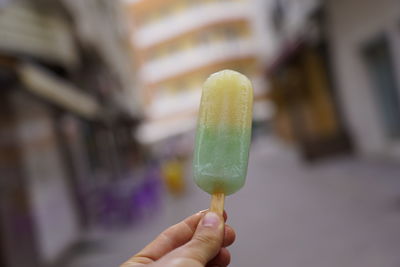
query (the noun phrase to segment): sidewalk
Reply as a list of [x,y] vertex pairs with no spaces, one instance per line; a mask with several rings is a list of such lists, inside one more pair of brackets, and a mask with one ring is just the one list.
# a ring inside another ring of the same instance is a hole
[[[339,158],[327,160],[313,165],[306,165],[298,161],[296,155],[291,151],[277,145],[271,140],[259,141],[252,148],[247,184],[244,189],[226,200],[226,209],[229,215],[228,223],[237,230],[237,242],[231,247],[232,261],[230,266],[237,267],[267,266],[279,267],[400,267],[400,165],[376,162],[367,162],[349,158]],[[208,208],[209,196],[197,189],[189,179],[190,187],[186,196],[180,199],[173,199],[166,196],[162,211],[131,229],[97,236],[94,244],[89,251],[82,251],[70,262],[69,267],[106,267],[117,266],[136,252],[166,227],[199,210]]]

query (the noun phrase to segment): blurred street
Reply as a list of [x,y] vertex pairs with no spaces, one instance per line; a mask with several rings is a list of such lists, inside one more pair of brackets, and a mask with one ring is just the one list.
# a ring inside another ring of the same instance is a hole
[[[276,140],[263,138],[255,141],[252,148],[247,184],[239,193],[227,198],[226,207],[229,216],[228,223],[234,227],[237,233],[236,243],[231,247],[232,259],[231,266],[312,267],[375,267],[379,266],[394,267],[400,265],[400,230],[400,168],[387,162],[365,161],[348,157],[331,158],[316,165],[302,164],[293,150],[280,145]],[[83,244],[78,254],[66,265],[72,267],[102,267],[117,266],[139,250],[166,227],[191,214],[208,206],[208,196],[199,190],[188,178],[188,190],[184,197],[177,199],[166,197],[161,212],[147,218],[130,230],[123,230],[105,234],[95,233],[88,237],[87,244]]]
[[[196,157],[195,176],[203,190],[210,192],[231,192],[241,186],[245,176],[250,132],[252,140],[246,186],[226,200],[229,222],[237,232],[237,240],[230,249],[233,267],[400,267],[400,1],[390,0],[206,0],[0,0],[0,267],[117,267],[141,249],[166,228],[209,206],[210,196],[197,187],[192,178],[192,156]],[[245,75],[253,86],[227,76],[212,75],[229,70]]]

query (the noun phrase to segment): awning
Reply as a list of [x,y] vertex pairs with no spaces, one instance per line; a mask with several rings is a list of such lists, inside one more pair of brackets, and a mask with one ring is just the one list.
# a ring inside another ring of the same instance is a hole
[[57,77],[48,71],[38,66],[32,64],[24,63],[19,65],[17,70],[20,77],[21,81],[25,86],[27,90],[53,103],[84,117],[88,119],[94,119],[99,117],[101,108],[99,104],[95,98],[83,92],[67,81]]
[[290,42],[285,43],[287,44],[282,45],[282,47],[275,58],[272,62],[267,68],[267,76],[271,75],[286,63],[301,49],[304,44],[304,40],[300,39],[296,39],[296,41]]

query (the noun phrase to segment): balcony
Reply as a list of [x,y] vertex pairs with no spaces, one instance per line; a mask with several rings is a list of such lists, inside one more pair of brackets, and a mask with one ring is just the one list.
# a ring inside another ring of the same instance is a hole
[[207,44],[209,45],[201,45],[189,50],[187,50],[175,53],[167,57],[147,63],[140,69],[140,76],[146,84],[150,84],[159,82],[170,77],[176,76],[196,69],[200,67],[223,61],[234,59],[245,58],[251,56],[255,56],[256,51],[254,41],[247,39],[245,40],[238,40],[226,42]]
[[196,111],[199,105],[200,100],[201,96],[201,88],[193,88],[181,93],[171,96],[167,97],[167,96],[156,98],[153,100],[151,105],[147,109],[146,115],[150,119],[160,119],[160,118],[178,114],[192,111]]
[[138,29],[133,36],[132,41],[138,48],[144,48],[161,42],[202,26],[225,20],[238,19],[238,18],[249,17],[250,13],[249,5],[245,2],[230,2],[226,1],[212,4],[199,5],[177,15],[166,17],[165,19],[161,19],[156,22]]
[[17,4],[12,3],[1,9],[0,16],[0,30],[1,34],[0,41],[0,50],[6,53],[28,55],[32,57],[63,63],[67,65],[71,65],[75,63],[77,59],[76,51],[74,45],[72,35],[64,21],[54,15],[50,15],[45,13],[41,13],[29,5]]
[[[146,114],[147,118],[151,120],[157,120],[172,116],[176,116],[180,114],[185,114],[193,112],[196,112],[199,106],[201,95],[201,87],[196,88],[190,88],[186,91],[181,93],[167,96],[161,96],[153,98],[152,104],[147,107]],[[254,98],[265,96],[266,92],[267,92],[266,87],[267,86],[262,76],[254,75],[250,77],[254,88]]]

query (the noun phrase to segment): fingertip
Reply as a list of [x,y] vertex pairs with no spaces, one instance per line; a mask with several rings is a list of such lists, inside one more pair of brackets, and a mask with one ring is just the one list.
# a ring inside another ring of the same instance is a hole
[[213,267],[220,266],[227,266],[230,264],[231,260],[231,255],[228,249],[224,248],[221,248],[219,252],[207,265],[208,266],[215,266]]
[[208,209],[203,209],[205,210],[202,210],[195,214],[204,215],[207,211],[208,213]]
[[230,226],[226,224],[225,226],[224,235],[223,247],[225,247],[229,246],[233,244],[236,238],[236,234],[233,228]]
[[[227,213],[224,209],[223,216],[224,222],[226,222],[228,218]],[[208,209],[206,210],[201,211],[198,213],[201,213],[203,215],[211,210]]]
[[226,222],[228,218],[227,213],[224,209],[223,216],[225,222]]

